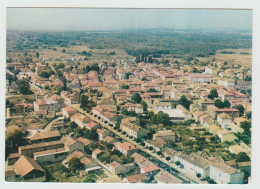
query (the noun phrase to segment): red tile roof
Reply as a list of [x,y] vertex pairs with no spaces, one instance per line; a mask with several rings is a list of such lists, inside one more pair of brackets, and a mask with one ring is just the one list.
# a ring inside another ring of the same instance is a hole
[[144,172],[146,173],[159,170],[161,169],[159,167],[155,165],[152,165],[150,166],[140,168],[143,169]]

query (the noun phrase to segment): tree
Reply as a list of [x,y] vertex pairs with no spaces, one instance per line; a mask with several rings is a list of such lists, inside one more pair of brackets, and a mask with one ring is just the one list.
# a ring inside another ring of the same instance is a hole
[[170,124],[170,122],[169,115],[162,112],[159,112],[159,113],[155,115],[151,118],[151,122],[154,124],[163,124],[165,126]]
[[21,94],[28,95],[26,94],[31,94],[34,93],[30,90],[30,86],[28,81],[24,79],[23,79],[19,81],[18,84],[18,88]]
[[157,92],[157,90],[153,88],[149,88],[147,92]]
[[68,163],[69,170],[72,172],[76,172],[76,170],[81,169],[83,166],[79,159],[75,157],[73,157]]
[[143,101],[140,103],[143,107],[143,111],[147,112],[145,111],[147,111],[147,107],[148,107],[146,102],[144,101]]
[[82,108],[84,110],[91,110],[92,108],[92,107],[96,106],[96,103],[88,99],[88,96],[84,95],[81,96],[81,101],[80,108]]
[[73,121],[72,120],[69,124],[69,127],[72,129],[74,129],[78,127],[78,125]]
[[129,89],[129,85],[123,85],[122,84],[121,89]]
[[223,104],[224,108],[230,108],[231,104],[228,100],[224,100]]
[[142,99],[139,93],[134,93],[131,99],[133,103],[138,104],[142,101]]
[[200,175],[202,174],[198,173],[195,175],[199,178],[202,176]]
[[61,51],[64,53],[67,51],[64,49]]
[[25,134],[21,131],[20,131],[17,130],[12,133],[6,136],[5,145],[6,155],[5,153],[6,157],[8,157],[10,153],[16,152],[18,151],[18,147],[21,146],[26,145],[28,144],[28,140],[25,136]]
[[236,162],[241,162],[250,161],[250,159],[248,155],[244,152],[239,152],[236,156],[235,160],[236,158]]
[[67,86],[66,81],[67,83],[65,76],[63,79],[63,90],[66,91],[67,90]]
[[192,101],[190,101],[185,97],[187,96],[182,95],[180,99],[179,103],[185,107],[187,109],[189,109],[191,102]]
[[168,155],[168,157],[166,157],[166,160],[169,161],[171,159]]
[[216,89],[214,87],[212,90],[211,88],[210,95],[209,93],[208,98],[212,99],[213,101],[213,99],[218,97],[218,93]]
[[36,58],[38,59],[40,55],[39,56],[39,52],[36,52]]
[[245,133],[250,131],[251,126],[251,122],[243,121],[245,122],[241,122],[240,125],[240,127],[243,128]]
[[239,104],[238,105],[234,105],[236,106],[232,107],[238,110],[239,110],[239,116],[242,116],[244,114],[244,110],[245,110],[243,106],[244,105]]
[[218,108],[224,108],[223,102],[219,99],[218,99],[216,100],[215,101],[215,106]]

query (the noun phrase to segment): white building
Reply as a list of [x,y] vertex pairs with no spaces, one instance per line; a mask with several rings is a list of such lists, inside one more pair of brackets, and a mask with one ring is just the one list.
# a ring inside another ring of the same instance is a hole
[[209,75],[205,74],[190,74],[189,76],[189,80],[190,80],[196,83],[206,83],[211,82],[211,77]]
[[234,123],[232,119],[233,118],[228,115],[229,114],[224,113],[220,113],[222,114],[218,114],[217,117],[217,121],[222,128],[226,129],[231,127]]
[[200,174],[202,178],[208,177],[210,173],[210,161],[205,159],[200,156],[193,153],[194,154],[189,155],[183,154],[176,154],[174,157],[174,162],[180,162],[180,164],[179,166],[188,172],[195,175]]
[[232,89],[235,85],[235,83],[234,79],[226,79],[222,78],[224,79],[219,79],[218,81],[218,85],[220,85],[226,87],[232,87]]
[[242,172],[239,170],[227,165],[223,163],[215,163],[210,165],[210,178],[212,178],[216,183],[221,184],[243,184],[244,176],[244,172]]

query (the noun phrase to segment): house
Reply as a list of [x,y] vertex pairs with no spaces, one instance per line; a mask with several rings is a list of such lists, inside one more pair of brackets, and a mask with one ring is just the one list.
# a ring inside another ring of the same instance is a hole
[[84,150],[90,149],[89,148],[92,144],[93,142],[91,140],[81,137],[77,138],[76,140],[80,142],[84,145]]
[[217,115],[222,113],[226,113],[227,114],[233,118],[239,117],[239,110],[231,108],[218,108],[214,105],[209,105],[208,108],[208,112],[210,116],[214,119],[217,119]]
[[8,165],[12,165],[20,158],[21,154],[19,153],[11,153],[7,158],[7,163]]
[[63,143],[65,147],[65,148],[69,150],[69,153],[71,153],[76,150],[84,151],[84,144],[77,140],[69,136],[64,136],[61,138],[61,142],[63,142]]
[[99,149],[95,149],[92,153],[92,158],[94,159],[98,159],[98,157],[102,155],[103,153],[104,155],[104,151],[103,151]]
[[36,161],[40,163],[49,162],[59,162],[63,160],[69,153],[69,151],[68,149],[63,147],[64,148],[58,148],[36,152],[33,153],[33,156]]
[[210,178],[212,178],[216,183],[221,184],[243,184],[244,182],[244,172],[241,171],[225,164],[223,163],[214,163],[210,165]]
[[162,150],[164,147],[164,146],[166,143],[163,139],[159,138],[160,139],[152,140],[145,140],[144,142],[146,147],[149,147],[147,148],[151,147],[157,152]]
[[61,148],[64,148],[64,145],[62,141],[52,141],[50,142],[46,142],[34,144],[24,146],[20,146],[18,147],[18,151],[20,154],[21,155],[30,156],[28,157],[33,157],[33,153],[38,152],[49,150]]
[[91,130],[93,129],[94,130],[98,128],[99,126],[99,124],[93,121],[89,122],[91,123],[86,123],[85,126],[86,129]]
[[171,121],[184,121],[192,119],[192,115],[187,109],[180,105],[179,105],[175,108],[177,109],[163,110],[162,111],[163,113],[168,114]]
[[132,144],[128,142],[125,142],[121,143],[119,142],[114,144],[115,148],[121,152],[122,154],[123,152],[123,155],[127,156],[132,154],[138,151],[138,150],[135,145]]
[[219,131],[218,132],[217,134],[218,136],[221,140],[221,142],[229,141],[230,142],[234,141],[234,140],[238,138],[231,132],[226,129],[224,129]]
[[181,184],[184,182],[171,174],[169,172],[165,171],[161,170],[163,171],[161,171],[155,175],[155,181],[156,179],[157,183],[162,184]]
[[109,166],[109,171],[114,174],[125,174],[130,172],[134,170],[135,169],[135,165],[133,163],[125,164],[121,164],[115,161],[113,161]]
[[215,102],[208,98],[203,98],[199,100],[198,103],[199,106],[201,111],[207,111],[208,110],[208,106],[210,105],[214,105],[215,103]]
[[170,102],[154,102],[153,105],[154,110],[157,112],[165,110],[169,110],[173,109],[172,103]]
[[16,162],[14,165],[14,169],[12,177],[10,174],[7,178],[6,176],[6,181],[23,182],[44,182],[46,179],[46,171],[32,158],[25,156],[21,156]]
[[106,142],[112,144],[120,141],[119,138],[111,137],[112,136],[107,136],[101,140],[104,142]]
[[40,132],[33,135],[30,139],[31,144],[39,143],[44,142],[56,141],[60,139],[61,137],[60,133],[58,132],[60,131],[55,130],[57,131],[50,131]]
[[68,106],[72,105],[73,104],[79,104],[80,100],[80,94],[77,92],[72,92],[74,93],[65,96],[64,95],[65,99],[64,103]]
[[174,157],[174,161],[176,162],[180,162],[180,167],[192,174],[195,175],[200,174],[202,178],[205,178],[209,176],[210,170],[210,166],[211,162],[208,160],[196,154],[192,153],[191,155],[181,154],[176,154]]
[[234,79],[230,79],[222,78],[218,80],[218,85],[226,87],[231,87],[232,89],[235,85],[235,83]]
[[137,153],[135,153],[130,156],[134,158],[134,162],[138,164],[140,167],[141,165],[146,159],[146,158],[141,155]]
[[148,179],[146,175],[143,173],[139,174],[138,174],[127,176],[123,181],[126,183],[146,183]]
[[158,131],[154,134],[153,135],[153,140],[159,139],[160,138],[164,140],[165,141],[171,141],[175,142],[175,133],[171,130],[160,130],[162,131]]
[[149,177],[153,176],[160,171],[160,169],[157,165],[153,164],[154,165],[150,165],[142,167],[141,168],[141,173],[145,174],[148,178]]
[[82,164],[84,168],[86,173],[88,174],[93,173],[95,173],[101,170],[102,168],[98,165],[97,161],[92,158],[84,157],[80,159],[80,161]]
[[86,126],[86,124],[91,122],[91,119],[84,115],[79,113],[75,114],[70,118],[70,120],[75,122],[78,126],[82,128]]
[[188,78],[189,80],[194,82],[197,83],[210,83],[211,81],[211,77],[209,75],[205,74],[190,74]]
[[60,110],[61,106],[58,102],[54,100],[49,98],[50,99],[43,99],[36,101],[35,100],[33,104],[34,106],[34,110],[35,112],[43,110],[53,111],[55,112]]
[[166,147],[162,150],[162,154],[166,157],[170,157],[170,158],[169,162],[174,163],[174,157],[177,152],[177,151],[174,150],[170,148]]
[[109,112],[104,109],[105,108],[97,107],[93,107],[92,110],[94,116],[98,117],[98,119],[100,119],[104,122],[106,123],[107,121],[107,124],[112,124],[113,126],[115,125],[114,121],[116,121],[118,117],[115,113]]
[[111,134],[111,132],[105,128],[101,128],[103,129],[97,129],[97,131],[96,131],[99,137],[99,141],[103,140],[106,136],[110,136]]
[[68,118],[76,114],[77,112],[77,110],[69,106],[66,107],[61,109],[63,110],[61,111],[63,116],[67,118]]
[[134,139],[138,139],[143,137],[147,135],[148,131],[145,129],[129,121],[128,117],[127,119],[123,119],[120,125],[120,129],[125,132],[126,132],[128,136],[132,136]]
[[217,117],[217,121],[221,127],[225,129],[229,128],[234,124],[233,120],[229,115],[225,113],[220,113],[222,114],[218,114]]
[[127,103],[125,105],[121,106],[122,109],[126,108],[128,112],[129,111],[133,111],[137,114],[143,114],[143,105],[139,104]]

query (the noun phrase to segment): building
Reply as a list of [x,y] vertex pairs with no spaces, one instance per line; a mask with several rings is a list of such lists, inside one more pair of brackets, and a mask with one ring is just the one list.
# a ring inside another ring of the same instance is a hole
[[56,141],[60,139],[61,137],[59,131],[55,130],[57,131],[52,131],[40,132],[33,135],[30,139],[31,144],[39,143],[44,142]]
[[200,174],[202,178],[205,178],[209,176],[210,172],[210,166],[211,162],[208,160],[200,156],[193,153],[191,155],[181,154],[176,154],[174,157],[174,161],[176,162],[180,162],[180,167],[192,174],[195,175]]
[[235,85],[235,83],[234,79],[226,79],[222,78],[218,80],[218,85],[226,87],[231,87],[232,89]]
[[59,111],[62,106],[59,102],[58,104],[58,101],[48,98],[49,99],[43,99],[36,101],[33,103],[34,107],[34,110],[35,112],[43,110],[52,111]]
[[33,157],[33,153],[43,151],[55,149],[62,148],[64,147],[64,143],[63,145],[62,141],[53,141],[49,142],[46,142],[34,144],[23,146],[19,146],[18,148],[18,152],[22,155],[26,156]]
[[154,165],[150,165],[141,167],[141,173],[145,174],[147,177],[151,177],[153,176],[160,171],[160,169],[157,165],[153,164]]
[[217,136],[218,134],[218,136],[221,140],[221,142],[229,141],[230,142],[234,141],[234,140],[238,138],[233,134],[233,133],[226,129],[225,129],[218,131]]
[[197,83],[210,83],[211,81],[211,77],[209,75],[205,74],[190,74],[188,78],[189,80],[194,82]]
[[153,105],[154,110],[157,112],[165,110],[169,110],[173,109],[172,103],[170,102],[154,102]]
[[86,124],[91,122],[91,119],[84,115],[79,113],[75,114],[70,118],[70,120],[75,122],[78,126],[82,128],[85,127]]
[[160,138],[166,141],[171,141],[175,142],[175,137],[176,137],[174,132],[171,130],[160,130],[162,131],[158,131],[154,134],[153,135],[153,140],[159,139]]
[[199,100],[198,103],[199,106],[201,111],[207,111],[208,110],[208,106],[211,105],[215,105],[215,102],[208,98],[203,98]]
[[163,139],[159,138],[155,140],[145,140],[144,142],[146,147],[152,147],[156,152],[161,151],[163,150],[164,146],[166,143]]
[[231,128],[231,127],[234,123],[232,118],[227,114],[225,113],[220,113],[222,114],[218,114],[217,117],[217,121],[220,126],[225,129],[230,128]]
[[120,125],[120,128],[124,133],[125,131],[128,136],[132,136],[135,139],[139,139],[147,135],[148,131],[145,129],[137,125],[130,122],[124,121],[124,119]]
[[15,182],[44,182],[46,179],[46,171],[32,158],[25,156],[21,156],[14,165],[14,169],[5,176],[6,180],[6,181]]
[[239,170],[227,165],[223,163],[215,163],[210,165],[210,178],[212,178],[216,183],[221,184],[243,184],[244,182],[244,173]]
[[138,174],[127,176],[123,181],[126,183],[146,183],[148,179],[146,175],[143,173],[139,174]]
[[157,183],[162,184],[181,184],[184,182],[171,174],[169,172],[165,171],[161,170],[163,171],[161,171],[155,175],[155,181],[156,179]]
[[132,154],[138,151],[138,150],[135,145],[132,144],[128,142],[125,142],[121,143],[119,142],[114,144],[115,148],[121,152],[122,154],[123,152],[123,155],[127,156]]
[[69,106],[66,107],[61,109],[63,110],[61,111],[63,116],[67,118],[68,118],[76,114],[77,112],[77,110]]
[[139,104],[127,103],[125,105],[121,106],[122,109],[126,108],[128,112],[129,111],[133,111],[137,114],[143,114],[143,105]]
[[135,167],[134,163],[122,164],[119,163],[115,161],[113,161],[109,166],[109,171],[114,174],[125,174],[130,172],[134,170],[135,168]]

